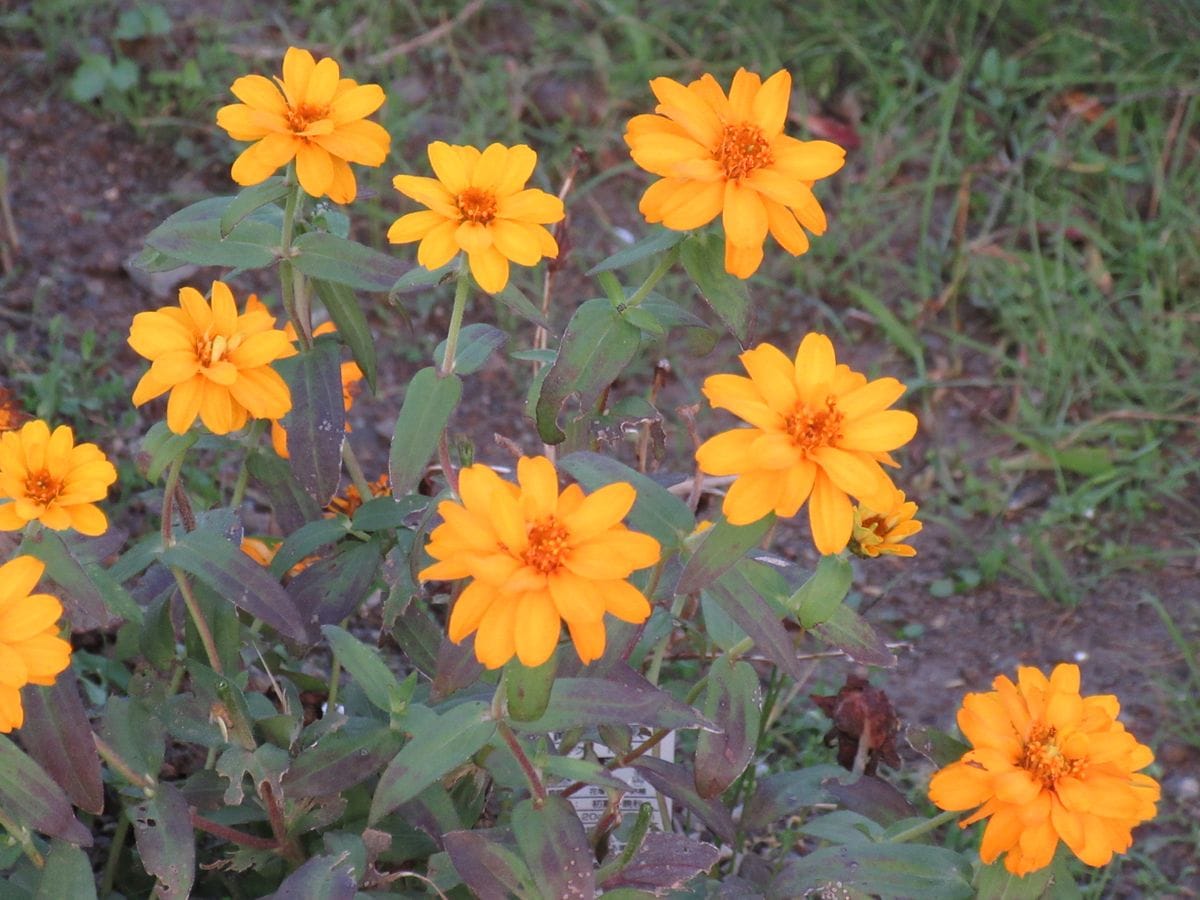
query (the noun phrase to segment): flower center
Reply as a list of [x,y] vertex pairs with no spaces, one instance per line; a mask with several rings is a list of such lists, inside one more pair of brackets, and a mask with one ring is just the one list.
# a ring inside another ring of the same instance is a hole
[[843,414],[837,410],[835,397],[831,395],[826,399],[824,408],[813,409],[803,404],[798,405],[796,409],[785,418],[785,429],[790,436],[794,445],[806,451],[830,445],[839,437]]
[[1025,742],[1018,765],[1030,772],[1034,777],[1040,779],[1045,787],[1052,788],[1060,778],[1079,774],[1085,766],[1085,759],[1073,759],[1064,755],[1056,740],[1056,727],[1036,724],[1032,727],[1029,738]]
[[242,341],[242,334],[236,334],[228,338],[222,335],[210,336],[207,331],[196,339],[195,352],[201,367],[208,368],[222,361],[227,353],[236,349]]
[[31,501],[43,506],[47,505],[57,498],[62,489],[62,483],[51,475],[47,469],[28,473],[25,483],[25,495]]
[[528,535],[529,546],[522,557],[525,563],[545,575],[560,569],[562,558],[567,549],[568,530],[552,516],[531,526]]
[[299,134],[308,130],[312,123],[328,117],[329,111],[328,106],[318,106],[302,103],[295,107],[289,107],[286,119],[288,128],[294,133]]
[[724,168],[727,178],[739,179],[762,167],[770,165],[773,161],[769,143],[760,128],[752,124],[745,123],[724,125],[720,141],[714,152],[715,159]]
[[883,515],[872,515],[863,519],[861,523],[862,528],[873,533],[882,540],[886,538],[889,532],[886,519]]
[[458,195],[457,200],[458,209],[465,220],[486,225],[494,219],[497,211],[497,199],[493,193],[474,187],[468,187]]

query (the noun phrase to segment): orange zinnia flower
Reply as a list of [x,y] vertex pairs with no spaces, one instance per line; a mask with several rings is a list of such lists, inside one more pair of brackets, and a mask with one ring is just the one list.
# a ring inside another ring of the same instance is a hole
[[313,197],[329,196],[335,203],[353,202],[358,188],[350,163],[378,167],[386,160],[391,138],[383,127],[365,119],[383,104],[385,95],[377,84],[361,84],[340,76],[339,64],[329,57],[316,62],[309,51],[292,47],[284,55],[282,77],[272,81],[258,74],[239,77],[230,90],[242,103],[227,105],[217,112],[217,124],[235,140],[256,142],[240,154],[230,171],[234,182],[244,186],[258,184],[295,158],[297,178],[302,188]]
[[474,632],[477,659],[493,670],[505,664],[515,655],[527,667],[539,666],[554,653],[564,620],[581,661],[588,663],[603,655],[606,639],[603,619],[606,612],[630,623],[643,623],[652,610],[645,596],[626,580],[633,571],[652,565],[659,560],[661,547],[653,537],[627,529],[621,522],[637,498],[633,486],[616,482],[587,495],[575,484],[559,492],[555,467],[545,456],[519,460],[516,485],[503,480],[490,468],[479,463],[463,470],[458,478],[461,502],[443,501],[437,508],[444,522],[435,529],[425,550],[437,561],[419,573],[426,580],[472,579],[456,601],[449,622],[449,639],[457,644]]
[[912,413],[888,409],[906,389],[902,383],[891,377],[868,382],[863,375],[836,363],[834,348],[827,336],[810,332],[802,341],[793,361],[773,345],[763,344],[739,356],[750,378],[725,373],[706,378],[702,391],[714,407],[727,409],[752,426],[726,431],[704,442],[695,453],[700,470],[711,475],[736,475],[721,508],[729,523],[744,526],[773,512],[782,517],[794,516],[807,499],[814,542],[823,555],[844,550],[853,532],[854,516],[848,495],[856,497],[872,509],[890,508],[896,488],[879,463],[895,465],[888,453],[906,443],[914,436],[918,421]]
[[16,530],[35,520],[54,530],[74,529],[87,536],[96,536],[105,532],[108,524],[106,516],[95,504],[106,497],[108,489],[117,479],[117,471],[94,443],[75,444],[72,429],[62,424],[51,432],[48,423],[34,419],[18,429],[0,434],[0,531]]
[[558,222],[565,216],[562,200],[541,190],[524,188],[538,160],[535,152],[525,144],[509,148],[494,142],[482,152],[473,147],[434,142],[427,149],[436,178],[399,175],[392,180],[396,190],[430,208],[400,217],[389,227],[388,238],[391,243],[407,243],[419,240],[418,263],[430,271],[445,265],[461,251],[466,251],[471,273],[482,290],[495,294],[507,285],[510,261],[525,266],[535,266],[542,257],[557,258],[558,245],[544,225]]
[[283,331],[274,328],[274,318],[259,304],[247,302],[247,311],[239,316],[231,290],[221,281],[213,281],[211,306],[195,288],[183,287],[179,294],[179,309],[172,306],[134,316],[128,343],[134,350],[154,363],[137,384],[131,401],[137,407],[169,391],[166,422],[173,433],[184,434],[198,417],[213,434],[225,434],[242,428],[250,418],[279,419],[292,408],[288,386],[270,364],[297,352]]
[[62,615],[62,607],[59,600],[51,595],[31,593],[44,572],[45,564],[32,556],[20,556],[0,566],[0,732],[7,733],[23,725],[24,717],[20,689],[27,684],[48,685],[70,664],[71,645],[58,634],[58,622]]
[[1133,827],[1155,816],[1160,787],[1152,778],[1138,772],[1154,760],[1150,749],[1136,740],[1117,719],[1119,701],[1113,695],[1080,696],[1080,671],[1074,664],[1058,664],[1048,678],[1034,667],[1019,667],[1017,685],[1001,674],[993,682],[994,692],[966,694],[957,724],[973,747],[960,760],[935,773],[928,791],[932,802],[944,810],[978,809],[959,824],[963,827],[988,818],[980,853],[985,864],[1006,852],[1005,869],[1020,876],[1050,865],[1060,838],[1086,865],[1102,866],[1131,846]]
[[660,178],[643,195],[639,208],[648,221],[675,230],[693,230],[721,215],[726,238],[725,269],[741,279],[751,276],[760,265],[768,232],[793,256],[805,253],[810,246],[804,228],[820,236],[826,229],[826,215],[811,189],[814,182],[838,171],[844,163],[845,150],[829,141],[800,141],[783,134],[791,88],[790,74],[782,69],[763,82],[758,75],[739,68],[728,95],[709,73],[685,86],[664,76],[649,83],[659,102],[655,113],[636,116],[629,123],[625,137],[635,164]]
[[896,489],[890,504],[881,511],[875,511],[861,503],[854,509],[854,524],[850,547],[856,555],[873,558],[883,555],[893,555],[911,557],[916,555],[916,549],[902,542],[922,530],[923,524],[914,518],[918,508],[916,503],[906,500],[904,492]]

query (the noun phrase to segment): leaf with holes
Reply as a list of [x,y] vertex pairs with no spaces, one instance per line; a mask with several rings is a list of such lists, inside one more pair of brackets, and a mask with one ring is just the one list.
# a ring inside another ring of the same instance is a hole
[[705,799],[717,797],[741,774],[751,759],[757,744],[761,714],[762,700],[758,675],[750,665],[742,660],[732,664],[727,656],[721,656],[711,666],[706,686],[703,712],[720,730],[715,732],[701,731],[698,736],[695,756],[694,779],[698,793]]
[[590,900],[596,896],[592,853],[582,823],[569,800],[551,794],[540,808],[535,808],[531,800],[523,800],[512,812],[512,825],[520,851],[543,896],[550,898]]

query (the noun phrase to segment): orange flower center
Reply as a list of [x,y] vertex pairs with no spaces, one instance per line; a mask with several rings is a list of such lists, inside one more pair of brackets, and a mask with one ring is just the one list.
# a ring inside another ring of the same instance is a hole
[[302,103],[295,107],[289,107],[286,119],[288,128],[294,133],[299,134],[308,130],[314,122],[327,118],[329,114],[329,106],[318,106]]
[[784,429],[790,436],[794,445],[806,451],[830,445],[839,437],[843,414],[837,410],[835,397],[831,395],[826,399],[824,408],[813,409],[803,404],[798,405],[796,409],[785,418]]
[[863,529],[872,532],[881,540],[885,540],[889,532],[888,524],[886,518],[882,515],[873,515],[863,519],[861,525]]
[[1073,759],[1064,755],[1056,740],[1056,727],[1034,724],[1024,746],[1018,765],[1028,771],[1036,778],[1040,779],[1045,787],[1052,788],[1059,779],[1067,776],[1078,775],[1084,767],[1086,761],[1082,759]]
[[762,167],[770,165],[773,161],[769,143],[762,131],[757,125],[745,123],[725,125],[718,145],[714,152],[715,159],[723,168],[727,177],[731,179],[739,179]]
[[207,368],[221,362],[227,353],[236,349],[242,341],[242,334],[236,334],[228,338],[222,335],[210,336],[207,331],[198,337],[195,344],[195,352],[201,367]]
[[497,210],[497,199],[493,193],[474,187],[468,187],[458,195],[457,200],[458,209],[465,220],[485,225],[490,223],[495,217]]
[[31,501],[44,506],[48,505],[57,498],[62,489],[62,482],[52,476],[46,468],[38,471],[31,472],[27,475],[25,483],[25,495]]
[[561,566],[562,558],[567,550],[568,529],[552,517],[533,525],[529,530],[528,537],[529,543],[522,560],[528,565],[545,574],[557,571]]

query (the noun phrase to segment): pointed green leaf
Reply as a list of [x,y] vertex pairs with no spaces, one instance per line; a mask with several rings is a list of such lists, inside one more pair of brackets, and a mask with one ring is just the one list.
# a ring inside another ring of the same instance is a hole
[[170,431],[165,421],[160,421],[153,424],[142,440],[140,450],[147,458],[145,470],[147,480],[153,483],[157,482],[168,466],[195,444],[199,437],[199,431],[191,429],[180,436]]
[[736,566],[703,590],[755,643],[755,647],[796,681],[804,682],[808,677],[796,656],[796,650],[791,636],[781,623],[775,612]]
[[426,466],[436,450],[441,436],[461,398],[463,381],[455,375],[440,377],[434,368],[428,367],[419,371],[410,382],[395,427],[389,458],[389,475],[393,496],[401,498],[414,490],[424,474]]
[[84,851],[70,843],[55,839],[51,844],[36,892],[32,900],[94,900],[97,896],[95,879],[88,856]]
[[351,675],[373,705],[387,714],[392,712],[395,705],[394,699],[400,699],[400,683],[383,660],[378,650],[363,644],[346,631],[334,625],[324,625],[322,632],[330,644],[340,663]]
[[283,779],[287,797],[337,796],[379,772],[398,753],[403,739],[397,731],[373,721],[352,718],[349,723],[340,730],[322,735],[314,744],[305,747],[293,761]]
[[144,240],[148,246],[171,258],[196,265],[241,269],[261,268],[274,264],[280,239],[279,226],[256,215],[247,216],[223,238],[220,225],[221,219],[234,197],[217,197],[201,201],[174,214],[151,232]]
[[701,542],[685,566],[675,590],[679,594],[689,594],[697,592],[715,581],[743,557],[747,550],[757,546],[775,523],[775,515],[771,513],[756,522],[743,526],[733,526],[723,516],[705,533]]
[[813,628],[811,632],[827,643],[841,649],[852,659],[861,664],[889,668],[897,665],[897,659],[883,640],[865,620],[844,604],[838,605],[830,618]]
[[299,271],[312,278],[339,283],[358,290],[388,293],[409,270],[409,266],[395,257],[372,249],[358,243],[323,232],[311,232],[299,236],[293,243],[293,248],[297,253],[292,259],[292,263]]
[[652,229],[646,237],[608,257],[588,271],[589,277],[603,272],[621,269],[666,251],[679,244],[688,236],[689,232],[674,231],[663,228]]
[[781,900],[801,896],[815,884],[838,883],[845,889],[888,898],[919,897],[931,900],[964,900],[975,896],[970,883],[971,869],[963,856],[946,848],[916,844],[870,843],[864,842],[848,846],[832,846],[812,851],[800,858],[790,860],[771,882],[767,891],[768,900]]
[[372,392],[376,391],[377,365],[376,352],[371,330],[359,302],[352,289],[342,284],[316,279],[312,284],[338,330],[338,334],[348,347],[354,360],[361,370]]
[[[492,353],[504,345],[508,339],[507,333],[488,324],[477,323],[464,326],[459,335],[454,370],[456,374],[464,376],[477,372],[486,364]],[[434,350],[434,362],[440,369],[445,353],[446,341],[442,340]]]
[[97,562],[82,558],[80,544],[73,540],[70,545],[58,532],[43,529],[35,534],[26,536],[20,547],[21,552],[35,556],[46,564],[45,577],[58,586],[55,593],[63,603],[65,611],[76,626],[84,629],[107,628],[117,619],[140,623],[143,616],[141,609],[126,590]]
[[538,733],[611,723],[636,723],[661,728],[711,728],[716,727],[695,709],[675,699],[626,666],[618,666],[606,673],[606,677],[559,678],[555,680],[547,709],[540,718],[532,722],[516,722],[512,725],[520,731]]
[[747,345],[751,329],[752,311],[745,282],[726,272],[724,266],[724,238],[716,234],[693,234],[681,247],[681,257],[686,270],[698,287],[703,298],[743,347]]
[[705,716],[717,726],[719,731],[701,731],[698,736],[695,757],[694,780],[699,795],[704,798],[715,798],[730,786],[750,762],[757,745],[762,708],[762,699],[758,675],[750,665],[742,660],[732,664],[727,656],[721,656],[711,666],[706,687],[703,709]]
[[340,546],[332,557],[320,560],[310,565],[291,579],[286,589],[305,621],[323,625],[338,622],[352,614],[373,590],[382,557],[379,540],[365,541],[349,541]]
[[596,894],[593,855],[582,823],[569,800],[550,794],[540,808],[536,808],[531,800],[521,801],[512,812],[512,825],[518,846],[542,895],[551,898],[593,898]]
[[803,627],[810,628],[829,620],[843,601],[850,589],[853,579],[853,574],[849,561],[839,556],[828,555],[822,557],[813,575],[791,596],[786,605],[798,619]]
[[503,290],[496,294],[492,295],[493,299],[523,319],[551,331],[552,327],[549,321],[537,306],[536,306],[510,281]]
[[226,206],[219,219],[219,234],[221,238],[228,237],[235,227],[254,211],[283,199],[292,189],[281,176],[274,176],[259,184],[249,187],[237,194]]
[[472,895],[482,900],[508,900],[513,896],[535,900],[543,898],[531,873],[519,854],[510,829],[480,829],[471,831],[451,831],[444,836],[444,843],[454,868]]

